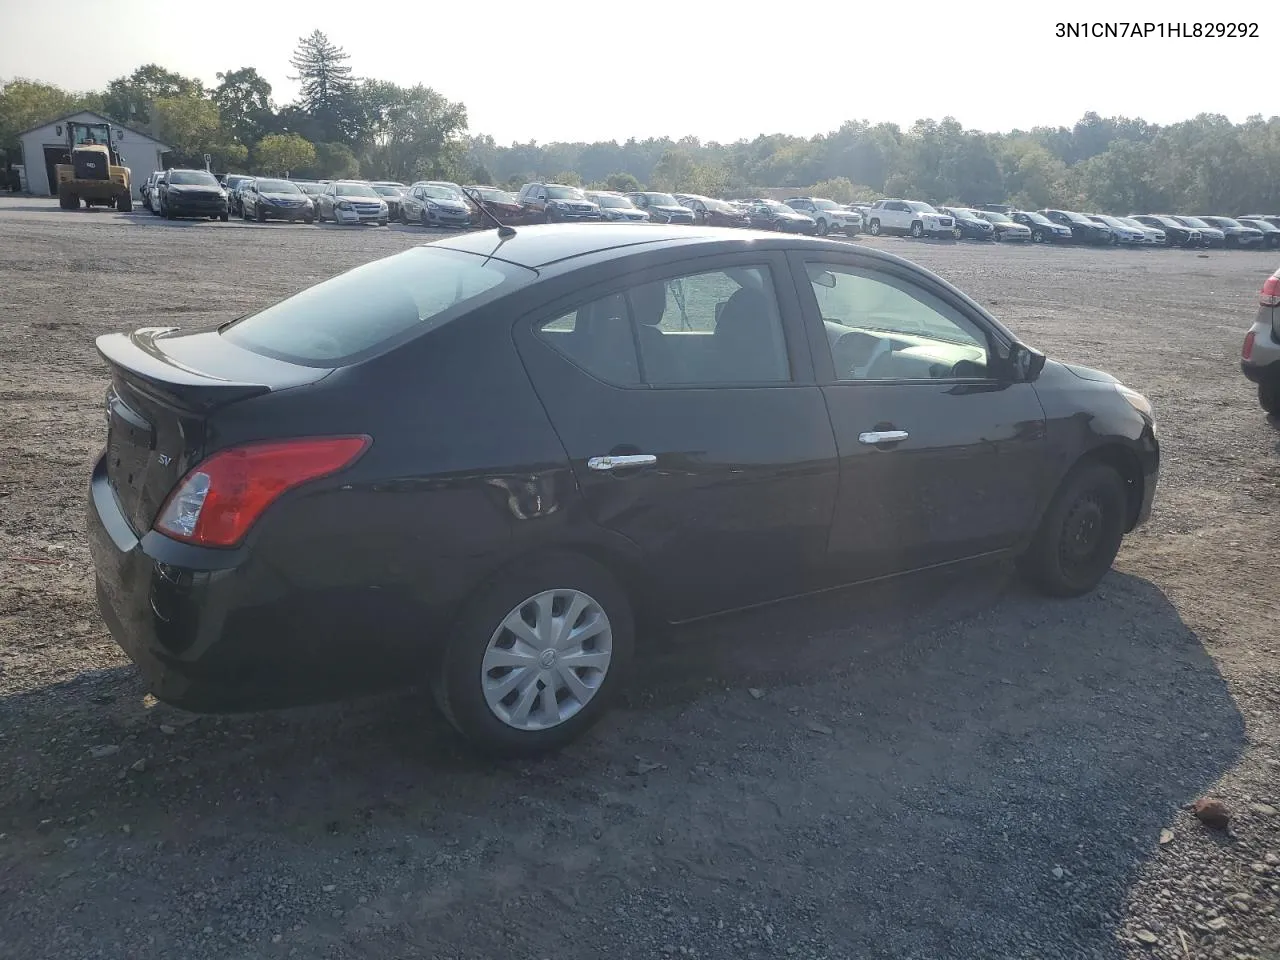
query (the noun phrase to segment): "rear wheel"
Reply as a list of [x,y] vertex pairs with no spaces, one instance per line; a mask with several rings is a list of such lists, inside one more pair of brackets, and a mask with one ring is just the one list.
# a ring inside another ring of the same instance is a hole
[[1067,475],[1045,514],[1032,545],[1022,559],[1026,575],[1046,594],[1063,597],[1077,596],[1092,590],[1110,568],[1120,547],[1126,524],[1127,500],[1124,480],[1113,467],[1094,462],[1078,465]]
[[626,594],[606,570],[585,557],[557,553],[503,572],[476,595],[456,624],[433,684],[436,701],[449,721],[481,750],[502,755],[532,755],[557,749],[581,735],[603,715],[623,683],[632,652],[634,631],[631,607]]
[[229,212],[225,211],[219,215],[219,219],[224,223],[229,221]]
[[1258,384],[1258,399],[1261,406],[1269,415],[1280,417],[1280,381],[1271,381]]
[[116,209],[120,212],[131,212],[133,208],[131,193],[127,191],[117,196]]
[[69,193],[64,192],[59,194],[59,204],[62,209],[78,209],[79,205],[79,200],[77,196]]

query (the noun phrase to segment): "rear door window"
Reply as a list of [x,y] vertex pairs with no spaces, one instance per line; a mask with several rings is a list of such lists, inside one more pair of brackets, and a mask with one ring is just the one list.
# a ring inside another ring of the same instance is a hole
[[537,278],[534,271],[499,260],[433,247],[419,247],[351,270],[222,328],[221,334],[232,343],[267,356],[307,366],[335,367],[353,363],[377,352],[391,342],[432,329]]

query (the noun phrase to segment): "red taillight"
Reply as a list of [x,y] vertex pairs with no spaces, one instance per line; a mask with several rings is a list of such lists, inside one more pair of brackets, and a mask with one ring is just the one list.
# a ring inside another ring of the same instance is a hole
[[1245,337],[1242,349],[1242,359],[1245,361],[1250,361],[1255,341],[1255,335],[1254,331],[1250,330]]
[[1264,283],[1260,292],[1260,302],[1261,306],[1274,307],[1280,306],[1280,273],[1269,277]]
[[336,472],[352,464],[372,442],[368,436],[347,436],[260,442],[221,450],[190,470],[169,495],[155,522],[155,530],[177,539],[202,546],[227,547],[237,545],[268,506],[285,492],[304,483]]

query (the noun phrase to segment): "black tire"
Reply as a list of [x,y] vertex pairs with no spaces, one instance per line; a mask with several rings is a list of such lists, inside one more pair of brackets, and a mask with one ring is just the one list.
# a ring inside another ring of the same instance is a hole
[[167,203],[162,201],[161,207],[162,209],[162,216],[169,220],[173,220],[176,219],[176,215],[172,209]]
[[401,224],[407,226],[409,222],[405,209],[401,207],[398,212],[398,219]]
[[816,233],[820,236],[827,236],[830,229],[828,222],[824,218],[818,220],[816,226]]
[[131,193],[125,192],[118,196],[116,204],[116,208],[118,212],[132,212],[133,206]]
[[303,218],[303,222],[309,226],[315,222],[315,218],[311,216],[307,216]]
[[224,223],[229,222],[229,212],[223,211],[219,216],[220,221]]
[[1280,381],[1271,381],[1258,384],[1257,394],[1260,406],[1271,416],[1280,417]]
[[924,230],[922,222],[916,221],[911,224],[910,233],[913,238],[920,239],[924,237]]
[[1033,243],[1044,243],[1046,238],[1042,230],[1036,229],[1032,231],[1031,239]]
[[963,239],[963,232],[962,228],[958,227],[954,227],[952,231],[953,238],[957,241]]
[[1046,594],[1059,597],[1079,596],[1092,590],[1110,569],[1121,544],[1127,523],[1128,507],[1125,482],[1115,469],[1099,462],[1088,462],[1078,465],[1069,472],[1044,515],[1034,540],[1023,558],[1023,568],[1031,581]]
[[868,228],[871,235],[877,237],[881,235],[882,229],[881,222],[877,219],[873,219],[870,223]]
[[59,204],[61,209],[78,209],[79,205],[79,201],[76,196],[68,193],[59,193]]
[[[531,756],[557,750],[583,734],[603,716],[625,682],[634,646],[634,620],[629,598],[610,573],[590,559],[576,554],[554,553],[506,569],[478,591],[456,622],[433,679],[433,692],[439,708],[452,725],[481,751],[500,756]],[[605,611],[612,633],[612,658],[600,688],[574,716],[546,730],[521,731],[498,718],[486,702],[480,680],[485,649],[504,618],[522,602],[551,589],[575,589],[587,594]]]
[[420,212],[419,220],[420,224],[423,228],[430,228],[430,222],[426,208],[424,207]]
[[993,231],[992,240],[995,242],[1003,242],[1003,237],[1000,231]]
[[267,223],[267,216],[265,211],[262,207],[258,207],[255,211],[257,223]]

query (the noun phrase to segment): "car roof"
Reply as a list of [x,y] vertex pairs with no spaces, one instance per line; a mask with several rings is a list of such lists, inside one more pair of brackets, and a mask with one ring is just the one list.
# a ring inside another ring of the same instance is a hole
[[[654,244],[719,247],[721,252],[758,249],[765,247],[792,248],[799,245],[820,249],[848,252],[850,248],[847,243],[780,234],[770,231],[712,227],[698,228],[682,225],[653,224],[641,231],[632,226],[594,223],[526,226],[517,228],[515,235],[501,241],[494,229],[439,239],[429,245],[498,258],[525,267],[537,269],[585,257],[596,263],[623,257]],[[902,262],[901,258],[877,250],[859,247],[857,252],[892,262]]]

